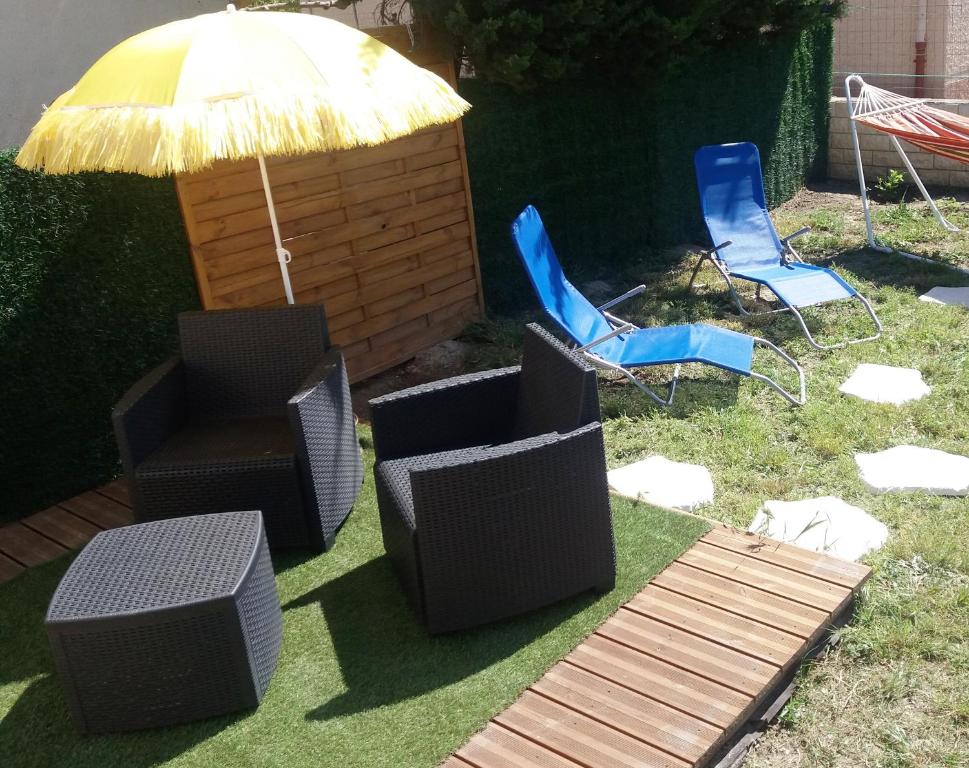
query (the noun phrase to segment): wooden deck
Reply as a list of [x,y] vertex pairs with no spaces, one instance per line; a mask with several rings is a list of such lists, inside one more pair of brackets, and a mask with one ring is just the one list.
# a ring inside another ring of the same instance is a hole
[[96,490],[87,492],[16,522],[0,527],[0,583],[9,580],[26,569],[45,563],[82,546],[100,531],[125,525],[134,521],[125,482],[118,480]]
[[869,568],[721,526],[701,538],[586,640],[445,762],[444,768],[685,768],[710,765],[720,759],[746,732],[748,724],[784,691],[801,661],[849,611],[853,598],[870,574]]

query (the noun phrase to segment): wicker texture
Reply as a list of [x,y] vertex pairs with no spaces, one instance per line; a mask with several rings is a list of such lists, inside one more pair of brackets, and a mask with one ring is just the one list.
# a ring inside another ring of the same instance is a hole
[[259,705],[274,670],[281,645],[282,618],[261,514],[252,510],[160,521],[102,532],[91,541],[66,572],[51,601],[46,620],[48,636],[64,690],[78,729],[86,733],[102,733],[172,725]]
[[[609,590],[615,581],[615,560],[603,441],[593,369],[534,324],[527,329],[522,368],[464,376],[378,398],[371,403],[375,444],[378,454],[375,478],[384,544],[410,603],[432,633],[456,630],[518,614],[590,589]],[[462,447],[459,432],[461,408],[467,409],[470,432]],[[501,435],[510,442],[488,441],[490,435]],[[435,410],[448,416],[442,427]],[[539,411],[534,415],[523,412],[532,406]]]
[[349,514],[362,480],[362,462],[356,437],[345,367],[338,347],[328,347],[325,316],[321,305],[266,309],[192,312],[180,314],[181,357],[166,363],[134,386],[116,406],[113,416],[122,462],[131,486],[136,516],[141,522],[254,507],[263,512],[270,547],[308,547],[320,551],[332,547],[337,530]]

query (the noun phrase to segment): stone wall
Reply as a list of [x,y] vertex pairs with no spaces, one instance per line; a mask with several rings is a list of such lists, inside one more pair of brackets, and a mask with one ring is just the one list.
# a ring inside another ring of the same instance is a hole
[[[831,116],[829,132],[829,176],[833,179],[856,180],[855,159],[845,98],[836,97],[831,99]],[[931,192],[934,187],[969,188],[969,164],[964,164],[920,150],[902,141],[903,148],[922,179]],[[870,186],[880,176],[885,176],[891,168],[904,171],[904,164],[892,146],[888,135],[859,125],[859,138],[866,179]],[[931,105],[969,117],[969,101],[955,100],[929,101]]]

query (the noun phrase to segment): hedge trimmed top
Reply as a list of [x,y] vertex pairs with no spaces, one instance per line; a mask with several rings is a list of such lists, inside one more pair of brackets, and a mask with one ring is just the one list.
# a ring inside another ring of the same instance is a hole
[[[846,0],[610,0],[410,0],[416,16],[445,33],[481,78],[519,88],[534,87],[594,70],[619,75],[636,74],[663,69],[680,57],[694,55],[720,43],[803,29],[824,18],[841,14]],[[398,5],[398,0],[385,0],[384,6]]]

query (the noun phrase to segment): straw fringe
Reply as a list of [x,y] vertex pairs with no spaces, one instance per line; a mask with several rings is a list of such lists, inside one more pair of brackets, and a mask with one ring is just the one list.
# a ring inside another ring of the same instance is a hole
[[186,105],[148,106],[62,107],[64,96],[42,115],[15,160],[23,168],[41,169],[50,174],[64,174],[82,171],[126,171],[152,176],[201,171],[219,160],[322,152],[383,143],[431,126],[456,121],[471,107],[443,81],[431,74],[422,88],[382,89],[381,93],[351,100],[349,108],[334,109],[331,93],[306,94],[276,99],[259,95]]

